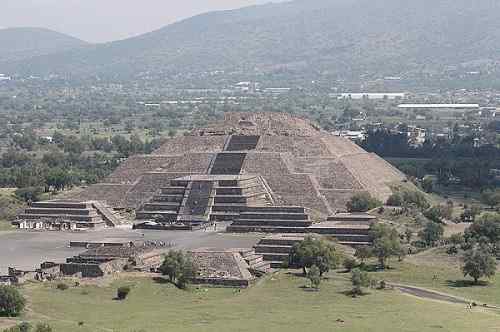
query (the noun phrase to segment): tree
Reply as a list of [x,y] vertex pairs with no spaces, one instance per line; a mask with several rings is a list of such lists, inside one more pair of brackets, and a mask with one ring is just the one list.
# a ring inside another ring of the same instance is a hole
[[321,276],[332,268],[334,268],[338,265],[339,258],[334,246],[321,239],[317,239],[310,236],[307,236],[304,240],[294,245],[290,255],[290,266],[297,266],[303,269],[304,275],[307,275],[307,269],[315,265],[319,268]]
[[41,196],[44,190],[40,187],[25,187],[27,188],[23,188],[17,189],[14,193],[14,195],[19,199],[26,202],[32,202],[39,201]]
[[442,223],[444,218],[445,219],[451,219],[453,208],[449,205],[443,206],[445,205],[435,205],[428,209],[423,213],[425,217],[432,221],[436,223]]
[[404,202],[403,197],[400,192],[395,192],[389,197],[386,203],[389,206],[403,206]]
[[364,264],[365,260],[370,258],[373,256],[373,252],[371,248],[367,246],[359,246],[358,248],[357,246],[354,256],[357,258],[361,260],[361,264]]
[[482,243],[491,247],[493,252],[498,252],[500,249],[500,213],[485,213],[475,220],[473,224],[465,231],[464,236],[466,242],[470,245],[477,243]]
[[26,302],[24,298],[17,289],[11,286],[0,286],[0,316],[14,317],[19,315],[23,310],[25,306]]
[[427,223],[423,230],[419,232],[419,237],[429,246],[434,246],[437,241],[441,239],[444,233],[444,228],[442,224],[431,221]]
[[347,203],[347,208],[349,212],[366,212],[379,206],[383,204],[380,201],[372,197],[370,193],[366,192],[361,192],[363,193],[358,193],[353,196]]
[[399,256],[401,252],[401,245],[400,238],[398,233],[395,229],[388,226],[384,224],[374,224],[371,229],[371,234],[374,240],[373,245],[373,253],[378,259],[381,268],[385,270],[387,260],[392,256]]
[[170,282],[176,283],[179,288],[185,288],[187,285],[196,275],[197,268],[190,257],[181,251],[176,251],[172,250],[166,255],[162,264],[159,269],[162,274],[169,277]]
[[423,178],[422,183],[422,188],[425,192],[430,193],[432,193],[434,188],[434,182],[432,178],[428,176],[427,176]]
[[362,287],[368,287],[370,283],[370,279],[368,273],[358,268],[356,268],[351,271],[351,280],[353,288],[352,289],[351,293],[353,296],[362,295],[363,293]]
[[486,190],[481,193],[481,202],[491,207],[492,208],[500,204],[500,190],[496,189],[498,190]]
[[348,257],[344,259],[343,264],[344,268],[349,272],[358,265],[357,261],[354,259],[350,257]]
[[315,288],[317,291],[319,288],[319,286],[321,282],[321,276],[320,269],[315,265],[313,265],[309,270],[307,274],[307,278],[309,279],[311,283],[311,287]]
[[491,278],[495,275],[497,263],[495,257],[491,253],[486,247],[477,247],[468,250],[464,253],[462,270],[465,277],[468,276],[472,277],[474,280],[474,284],[477,284],[479,279],[483,277]]

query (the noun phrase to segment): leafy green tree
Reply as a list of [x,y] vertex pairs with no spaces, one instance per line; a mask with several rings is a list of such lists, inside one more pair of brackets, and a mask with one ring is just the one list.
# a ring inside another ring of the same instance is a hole
[[464,237],[466,242],[471,246],[475,243],[482,243],[491,247],[493,252],[499,253],[500,247],[500,213],[485,213],[478,218],[474,222],[464,233]]
[[339,257],[334,246],[321,239],[317,239],[310,236],[307,236],[304,240],[294,245],[290,255],[290,265],[300,267],[303,269],[304,275],[307,275],[307,269],[315,265],[320,269],[320,274],[321,276],[331,269],[336,267],[339,261]]
[[370,284],[370,279],[368,273],[358,268],[356,268],[351,271],[351,276],[352,288],[351,292],[352,296],[363,295],[363,287],[368,287]]
[[356,250],[354,256],[360,260],[361,260],[361,263],[364,264],[366,260],[372,257],[373,257],[373,253],[372,249],[368,246],[360,246],[356,248]]
[[361,192],[363,193],[358,193],[353,196],[347,203],[347,208],[349,212],[365,212],[375,208],[382,205],[380,201],[373,197],[367,192]]
[[19,315],[23,310],[25,306],[26,302],[24,298],[19,291],[15,288],[11,286],[0,286],[0,316],[14,317]]
[[494,207],[500,204],[500,190],[496,189],[497,190],[484,190],[481,194],[481,202],[493,208]]
[[166,255],[162,264],[159,269],[162,274],[169,277],[170,282],[176,283],[179,288],[185,288],[192,279],[196,276],[197,270],[196,266],[192,260],[189,255],[185,254],[181,251],[176,251],[172,250]]
[[377,257],[381,268],[384,269],[387,267],[387,261],[390,257],[394,256],[398,256],[401,252],[401,245],[400,238],[398,233],[395,229],[388,226],[384,224],[374,224],[371,229],[371,234],[374,240],[373,243],[373,248],[372,250],[375,257]]
[[468,276],[472,277],[474,279],[474,283],[477,284],[479,279],[485,277],[490,278],[494,276],[496,272],[496,268],[497,264],[496,259],[486,247],[478,247],[467,250],[464,254],[462,270],[465,277]]
[[404,202],[403,197],[400,192],[395,192],[389,197],[386,203],[387,205],[392,206],[403,206]]
[[318,289],[321,282],[321,273],[319,268],[315,265],[313,265],[309,270],[307,274],[307,278],[310,280],[312,288]]
[[430,220],[436,223],[442,223],[444,219],[451,219],[452,211],[453,211],[451,206],[447,205],[448,206],[440,205],[435,205],[425,211],[424,212],[424,216]]
[[444,228],[442,224],[431,221],[427,223],[423,230],[419,233],[419,237],[429,246],[434,246],[436,242],[440,240],[442,237],[444,233]]
[[19,199],[26,202],[34,202],[39,201],[41,196],[44,190],[40,187],[26,187],[28,188],[23,188],[17,189],[14,193],[15,196]]
[[354,259],[350,257],[346,257],[343,262],[343,265],[345,269],[349,272],[358,265],[357,261]]
[[434,189],[434,182],[432,178],[428,176],[427,176],[423,178],[422,183],[422,188],[425,192],[430,193],[432,193]]

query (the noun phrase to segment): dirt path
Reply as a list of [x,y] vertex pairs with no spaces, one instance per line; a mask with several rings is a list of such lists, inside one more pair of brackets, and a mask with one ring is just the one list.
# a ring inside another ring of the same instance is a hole
[[447,294],[440,293],[433,291],[421,288],[411,286],[390,284],[391,286],[403,293],[415,296],[421,298],[440,301],[457,304],[468,304],[471,302],[464,299]]

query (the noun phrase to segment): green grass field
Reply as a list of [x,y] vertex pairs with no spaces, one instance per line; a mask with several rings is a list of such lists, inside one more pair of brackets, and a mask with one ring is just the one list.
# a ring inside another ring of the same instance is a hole
[[471,278],[464,278],[459,262],[453,264],[447,263],[443,260],[438,258],[434,258],[430,255],[424,255],[418,258],[420,261],[424,259],[429,260],[424,264],[413,264],[409,262],[391,262],[392,269],[382,272],[371,273],[375,279],[383,279],[391,282],[423,287],[458,296],[466,299],[500,307],[500,271],[493,279],[485,279],[478,285],[471,285]]
[[[253,331],[370,331],[374,332],[401,331],[423,332],[428,331],[495,331],[500,329],[500,313],[484,312],[479,309],[468,311],[464,306],[420,299],[389,290],[369,290],[370,294],[355,299],[342,294],[351,287],[344,275],[333,274],[332,278],[323,282],[319,292],[306,291],[303,287],[306,283],[304,279],[283,271],[249,289],[238,292],[231,289],[193,289],[189,291],[181,291],[170,285],[157,283],[147,278],[117,280],[111,286],[102,287],[90,286],[73,288],[63,291],[56,290],[54,284],[35,284],[24,286],[23,293],[29,298],[29,309],[25,319],[50,322],[57,332],[74,331],[177,331],[212,331],[216,332]],[[125,284],[133,287],[128,299],[121,302],[113,300],[117,287]],[[83,322],[83,326],[78,326],[78,322]]]

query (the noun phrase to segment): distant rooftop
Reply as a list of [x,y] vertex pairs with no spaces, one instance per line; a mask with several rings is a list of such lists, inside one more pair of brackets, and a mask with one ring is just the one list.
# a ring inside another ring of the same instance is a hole
[[464,109],[479,109],[479,104],[401,104],[397,106],[400,108],[445,108]]

